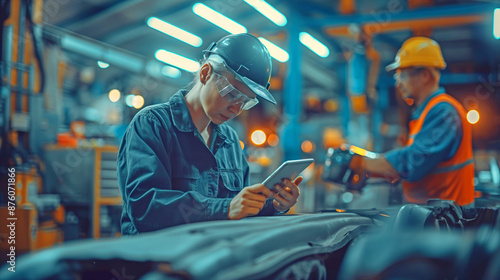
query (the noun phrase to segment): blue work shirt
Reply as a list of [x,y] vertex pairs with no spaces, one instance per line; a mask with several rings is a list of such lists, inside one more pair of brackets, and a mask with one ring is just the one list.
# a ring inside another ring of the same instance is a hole
[[[121,143],[118,156],[118,180],[123,202],[121,225],[122,236],[157,230],[177,225],[196,222],[227,219],[230,202],[239,191],[249,184],[249,166],[240,146],[236,132],[226,124],[216,125],[212,123],[212,141],[209,149],[193,122],[184,97],[188,90],[181,90],[172,96],[168,102],[147,107],[138,113],[129,125]],[[277,214],[272,203],[272,199],[268,199],[258,215],[272,215]]]
[[[414,141],[412,145],[408,146],[385,153],[385,157],[392,166],[406,181],[413,182],[420,180],[434,169],[440,163],[450,159],[454,156],[461,143],[463,132],[461,120],[459,115],[455,108],[450,103],[442,102],[437,104],[430,110],[425,118],[420,132],[414,136]],[[419,118],[429,101],[433,98],[441,94],[445,94],[444,88],[440,88],[432,94],[420,105],[411,113],[411,120],[415,120]]]

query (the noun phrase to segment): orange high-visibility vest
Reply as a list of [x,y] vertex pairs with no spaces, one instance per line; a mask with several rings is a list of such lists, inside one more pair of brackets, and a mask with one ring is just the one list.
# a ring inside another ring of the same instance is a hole
[[472,147],[472,134],[471,127],[466,118],[466,114],[465,110],[459,102],[448,94],[440,94],[429,101],[419,118],[409,123],[409,137],[406,145],[409,146],[413,144],[414,138],[420,131],[428,112],[436,105],[442,102],[446,102],[452,105],[457,111],[461,119],[463,135],[461,142],[454,156],[450,159],[440,163],[431,171],[420,180],[413,182],[403,181],[403,191],[408,201],[414,203],[425,204],[428,199],[436,198],[446,200],[454,200],[460,205],[466,205],[474,202],[474,165]]

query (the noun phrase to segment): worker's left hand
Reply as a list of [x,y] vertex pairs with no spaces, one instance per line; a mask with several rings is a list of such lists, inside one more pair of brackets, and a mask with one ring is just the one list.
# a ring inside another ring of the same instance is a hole
[[275,186],[275,190],[272,195],[274,199],[273,203],[274,207],[277,211],[285,211],[289,209],[294,205],[295,205],[297,201],[300,194],[299,185],[302,181],[304,177],[298,176],[293,182],[288,179],[282,179],[282,186],[278,184]]

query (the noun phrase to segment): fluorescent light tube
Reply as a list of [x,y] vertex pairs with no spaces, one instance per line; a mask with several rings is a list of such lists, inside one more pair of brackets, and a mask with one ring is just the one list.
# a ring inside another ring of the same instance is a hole
[[101,61],[97,61],[98,66],[103,69],[105,69],[109,67],[110,65],[108,63]]
[[494,11],[493,26],[493,34],[495,38],[496,39],[500,39],[500,8],[496,8]]
[[285,62],[289,60],[289,54],[284,50],[273,43],[262,37],[259,37],[259,39],[266,47],[269,51],[271,56],[277,60],[281,62]]
[[299,35],[299,41],[308,48],[319,56],[324,58],[328,56],[330,52],[327,46],[322,43],[307,32],[300,32]]
[[185,57],[165,50],[164,49],[160,49],[155,52],[155,57],[156,59],[165,63],[170,64],[178,68],[191,72],[196,72],[199,68],[200,66],[198,62],[194,60]]
[[247,29],[242,25],[225,16],[203,4],[199,3],[194,4],[192,9],[194,13],[217,26],[227,31],[232,34],[247,33]]
[[177,39],[195,47],[200,47],[204,41],[199,37],[193,34],[173,25],[158,18],[154,17],[150,17],[147,21],[147,25],[152,28],[161,32]]
[[286,25],[287,24],[287,20],[285,16],[280,12],[272,6],[265,1],[263,0],[243,0],[247,3],[278,26],[282,27]]

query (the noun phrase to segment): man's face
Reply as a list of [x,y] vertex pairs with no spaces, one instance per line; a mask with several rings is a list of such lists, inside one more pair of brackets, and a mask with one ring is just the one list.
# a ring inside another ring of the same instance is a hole
[[398,90],[400,90],[403,96],[403,99],[410,98],[416,98],[421,91],[423,83],[422,78],[422,74],[423,68],[406,68],[402,69],[397,69],[394,77],[396,82],[396,86]]
[[256,101],[256,95],[242,82],[237,80],[231,75],[224,75],[213,73],[210,78],[207,84],[209,93],[206,96],[204,107],[206,115],[210,118],[210,120],[216,124],[221,124],[236,117],[242,112],[244,107]]

